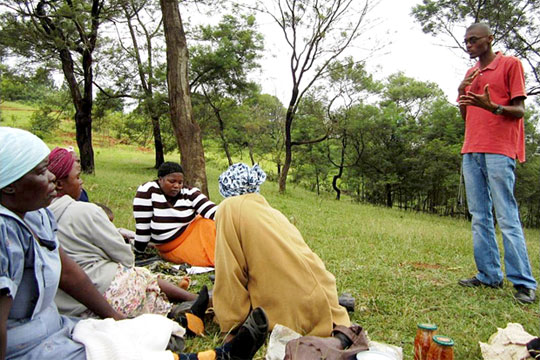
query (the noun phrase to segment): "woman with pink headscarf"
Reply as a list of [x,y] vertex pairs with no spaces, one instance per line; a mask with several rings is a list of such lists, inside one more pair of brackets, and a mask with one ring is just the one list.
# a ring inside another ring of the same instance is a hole
[[[134,255],[129,244],[126,244],[123,238],[101,208],[95,204],[76,201],[80,194],[83,182],[80,177],[81,169],[73,154],[66,149],[56,148],[50,152],[48,169],[56,176],[56,185],[57,197],[49,207],[55,216],[58,224],[58,238],[65,250],[85,271],[112,306],[124,315],[131,317],[146,313],[166,315],[170,313],[173,306],[172,302],[179,302],[197,299],[196,295],[188,292],[158,277],[147,269],[134,266]],[[89,315],[85,306],[59,290],[55,300],[61,312],[72,316]],[[208,301],[208,294],[205,287],[192,311],[198,319],[204,314]],[[191,329],[196,334],[202,330]],[[196,323],[203,324],[194,318]]]

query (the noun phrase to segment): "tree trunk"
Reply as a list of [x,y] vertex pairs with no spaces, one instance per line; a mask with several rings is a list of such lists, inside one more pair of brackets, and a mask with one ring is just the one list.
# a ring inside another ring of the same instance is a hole
[[[94,156],[92,144],[92,106],[93,102],[92,97],[93,85],[92,60],[92,52],[93,48],[87,48],[82,53],[83,87],[83,93],[81,94],[78,81],[75,75],[75,70],[74,61],[68,48],[60,45],[57,49],[62,66],[64,77],[68,86],[75,111],[76,138],[80,154],[81,164],[82,171],[86,173],[94,173]],[[49,35],[55,27],[47,16],[44,10],[44,2],[39,2],[36,11],[40,18],[40,23],[43,30]],[[62,29],[56,29],[63,40]],[[97,3],[93,2],[93,12],[96,4]],[[90,42],[91,45],[95,44]],[[97,34],[97,24],[96,29]]]
[[160,129],[159,117],[152,113],[151,115],[153,131],[154,142],[155,152],[155,167],[157,170],[164,161],[164,155],[163,146]]
[[[337,174],[333,177],[332,186],[336,193],[336,200],[340,200],[341,191],[337,185],[337,181],[342,177],[344,167],[345,157],[345,153],[347,145],[347,140],[346,142],[347,136],[346,131],[344,131],[341,138],[341,142],[342,146],[341,150],[340,163],[338,167],[338,174]],[[330,159],[330,153],[328,156],[329,156]]]
[[77,144],[80,152],[81,168],[85,173],[94,173],[95,168],[94,165],[94,156],[92,144],[92,129],[91,122],[92,122],[90,114],[78,111],[77,111],[75,115],[76,135]]
[[228,161],[229,166],[231,166],[233,164],[231,155],[229,150],[228,143],[222,131],[221,130],[219,134],[222,141],[222,145]]
[[227,139],[226,139],[224,131],[224,123],[222,118],[218,109],[212,105],[212,107],[216,116],[218,120],[219,128],[219,134],[222,141],[223,148],[225,152],[228,161],[230,167],[233,164],[232,159],[229,148]]
[[390,184],[386,184],[385,188],[386,196],[386,206],[390,208],[393,206],[392,193],[392,187]]
[[341,178],[343,171],[343,166],[340,166],[339,169],[338,174],[334,175],[333,177],[332,186],[336,193],[336,200],[340,200],[341,191],[337,185],[337,181]]
[[248,149],[251,162],[251,165],[254,166],[255,164],[255,162],[253,150],[251,143],[248,143]]
[[299,93],[298,85],[296,83],[293,87],[292,94],[287,111],[285,121],[285,158],[279,179],[279,193],[285,193],[286,189],[286,184],[288,173],[292,160],[292,137],[291,132],[292,124],[294,117],[295,113],[294,109]]
[[197,187],[208,196],[208,190],[205,167],[204,151],[202,145],[200,126],[193,120],[188,75],[188,52],[186,40],[177,0],[160,0],[167,50],[167,77],[171,119],[172,124],[180,151],[182,164],[188,185]]
[[[146,70],[141,59],[137,38],[134,27],[131,21],[131,16],[125,3],[122,7],[124,11],[124,13],[133,43],[133,55],[137,63],[138,72],[142,87],[145,93],[145,104],[147,112],[151,119],[153,131],[155,154],[155,164],[154,166],[157,170],[164,161],[164,157],[163,144],[160,129],[159,119],[161,115],[155,102],[153,91],[154,76],[152,56],[152,38],[147,31],[145,25],[139,20],[139,24],[144,30],[146,37],[147,63],[148,70]],[[147,82],[145,75],[149,76]]]
[[76,131],[76,139],[80,154],[81,164],[81,168],[84,173],[94,173],[95,168],[92,141],[92,119],[91,115],[92,109],[92,55],[88,52],[83,53],[84,91],[82,95],[78,83],[75,76],[73,59],[69,50],[64,49],[60,51],[60,57],[62,64],[62,69],[67,83],[70,90],[71,97],[75,108],[75,116],[74,116]]

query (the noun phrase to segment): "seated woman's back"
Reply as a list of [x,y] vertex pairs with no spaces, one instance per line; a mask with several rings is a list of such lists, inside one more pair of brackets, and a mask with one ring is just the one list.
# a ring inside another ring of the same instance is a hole
[[[338,302],[336,284],[334,276],[326,270],[323,262],[309,247],[296,227],[279,211],[271,207],[263,196],[258,193],[258,186],[266,179],[262,170],[236,164],[220,177],[220,193],[228,198],[221,202],[216,215],[217,236],[216,245],[216,277],[214,291],[214,307],[222,332],[227,332],[240,322],[249,312],[250,308],[263,307],[268,315],[271,329],[277,322],[303,334],[329,337],[334,325],[350,326],[350,321],[347,312]],[[234,179],[222,181],[229,171]],[[242,179],[246,179],[246,187],[242,187]],[[240,186],[240,191],[234,190]]]
[[[131,268],[134,264],[134,257],[130,245],[126,244],[123,238],[101,208],[94,204],[76,201],[68,194],[54,200],[49,209],[53,212],[58,224],[58,238],[66,253],[85,270],[100,292],[104,293],[112,281],[120,264]],[[60,290],[55,299],[60,312],[69,315],[77,315],[85,311],[85,307]]]

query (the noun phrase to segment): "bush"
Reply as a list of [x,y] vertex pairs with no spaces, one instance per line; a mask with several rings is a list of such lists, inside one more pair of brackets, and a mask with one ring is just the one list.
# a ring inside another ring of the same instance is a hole
[[50,106],[46,105],[41,105],[39,110],[35,112],[31,115],[30,124],[30,131],[42,138],[50,134],[58,129],[60,124],[60,117],[54,112]]

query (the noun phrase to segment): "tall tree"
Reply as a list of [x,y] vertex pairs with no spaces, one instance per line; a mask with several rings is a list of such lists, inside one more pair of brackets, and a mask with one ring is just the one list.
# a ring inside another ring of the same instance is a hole
[[177,0],[160,0],[167,50],[167,78],[170,108],[171,120],[180,151],[182,164],[188,185],[198,187],[204,194],[208,195],[208,189],[205,166],[205,160],[200,128],[193,118],[188,75],[188,49]]
[[283,127],[285,111],[283,105],[277,97],[266,94],[257,94],[244,102],[249,110],[249,119],[244,123],[243,127],[244,141],[247,145],[250,151],[252,163],[256,162],[255,155],[262,159],[266,154],[276,165],[276,171],[279,176],[283,152]]
[[[120,2],[123,16],[131,42],[131,46],[124,44],[119,30],[119,36],[124,53],[120,60],[136,65],[136,73],[139,79],[141,94],[131,95],[142,100],[143,107],[151,120],[154,141],[155,159],[154,167],[158,168],[164,161],[164,149],[160,126],[160,118],[163,114],[163,108],[159,103],[162,96],[155,90],[159,83],[156,74],[158,68],[164,64],[157,62],[159,57],[155,52],[156,43],[163,39],[161,18],[156,18],[158,4],[151,0],[125,0]],[[118,64],[115,72],[125,64]],[[130,73],[128,69],[123,73]],[[116,51],[113,56],[118,56]]]
[[462,42],[466,27],[472,23],[484,22],[490,25],[494,34],[495,42],[514,55],[522,59],[529,67],[532,77],[529,81],[528,95],[540,95],[540,2],[536,0],[506,0],[502,1],[494,0],[423,0],[423,2],[413,8],[412,13],[416,19],[422,26],[423,32],[452,40],[452,47],[459,48],[465,51],[465,47]]
[[5,0],[0,2],[8,11],[1,15],[0,22],[1,33],[0,42],[14,53],[21,56],[44,62],[53,60],[60,63],[65,80],[69,88],[75,111],[76,138],[80,153],[82,169],[87,173],[92,173],[94,169],[94,156],[92,144],[92,115],[93,93],[93,54],[97,44],[99,27],[106,17],[113,10],[105,0],[69,0],[61,1]]
[[255,16],[242,16],[238,18],[231,15],[225,15],[217,26],[200,26],[194,37],[198,44],[190,48],[191,56],[191,90],[199,92],[213,111],[218,124],[218,132],[221,139],[222,145],[230,165],[232,164],[232,158],[225,129],[226,125],[226,119],[224,115],[231,106],[237,106],[257,89],[257,85],[249,80],[248,76],[251,71],[258,67],[257,59],[261,57],[260,53],[263,48],[262,35],[256,31]]
[[[340,201],[341,191],[337,182],[342,178],[345,168],[356,165],[362,156],[362,149],[357,139],[363,135],[359,132],[359,128],[355,123],[362,120],[362,107],[360,106],[370,93],[375,95],[382,87],[366,72],[364,63],[355,63],[353,59],[349,57],[342,62],[336,61],[328,67],[329,84],[325,88],[325,92],[331,94],[327,107],[328,116],[332,124],[332,134],[327,140],[327,152],[329,161],[339,171],[333,177],[332,186],[336,194],[336,199]],[[336,102],[340,105],[334,110]]]
[[287,178],[292,159],[292,147],[296,145],[307,144],[326,139],[326,134],[322,135],[317,139],[292,139],[292,131],[295,114],[302,99],[306,93],[320,78],[330,63],[341,55],[360,34],[360,30],[369,9],[370,0],[333,0],[329,1],[307,0],[275,0],[271,2],[261,2],[260,7],[271,16],[282,31],[290,57],[290,67],[292,82],[292,87],[285,120],[285,159],[279,180],[279,189],[281,193],[285,192]]

